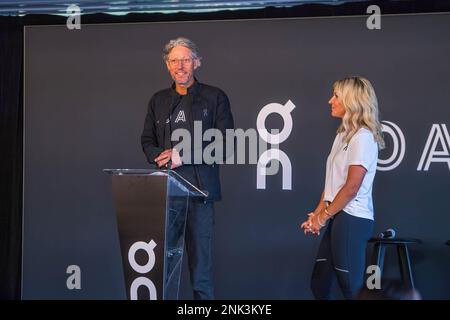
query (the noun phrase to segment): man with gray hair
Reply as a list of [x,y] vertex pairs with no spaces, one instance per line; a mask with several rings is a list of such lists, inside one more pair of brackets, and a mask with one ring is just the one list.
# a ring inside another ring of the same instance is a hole
[[[197,46],[189,39],[180,37],[169,41],[163,49],[163,58],[173,82],[171,88],[162,90],[154,94],[149,103],[141,140],[142,147],[149,163],[156,165],[160,168],[167,168],[175,170],[192,184],[207,192],[208,196],[206,200],[190,198],[189,202],[185,236],[191,282],[195,299],[214,299],[212,248],[213,244],[214,202],[221,199],[221,195],[218,163],[212,163],[186,161],[185,163],[180,159],[187,159],[180,155],[174,147],[175,143],[171,138],[172,132],[178,129],[184,129],[190,132],[192,145],[196,145],[192,140],[202,139],[204,131],[215,128],[221,131],[222,135],[226,137],[226,129],[234,129],[234,123],[227,95],[221,89],[198,82],[194,75],[196,69],[200,68],[201,60]],[[202,128],[202,137],[194,137],[194,122],[200,123]],[[205,146],[201,140],[202,152]],[[194,154],[192,149],[189,154]]]

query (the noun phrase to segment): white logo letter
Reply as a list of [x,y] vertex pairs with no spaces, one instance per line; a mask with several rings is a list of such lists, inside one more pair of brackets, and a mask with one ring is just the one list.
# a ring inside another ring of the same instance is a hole
[[[128,260],[131,266],[135,271],[143,274],[149,272],[153,267],[155,263],[155,254],[153,249],[156,247],[156,243],[152,240],[148,243],[141,241],[135,242],[130,248],[128,254]],[[138,250],[143,250],[147,252],[148,256],[148,260],[147,264],[143,265],[144,266],[138,264],[135,259],[135,255]]]
[[[431,162],[446,162],[450,171],[450,138],[445,124],[441,124],[441,128],[438,124],[433,124],[425,146],[418,166],[416,171],[428,171],[430,166]],[[439,151],[435,151],[439,142],[443,150]],[[433,142],[431,146],[429,145]]]
[[[279,144],[285,141],[289,136],[292,130],[293,124],[291,113],[295,106],[290,100],[284,105],[277,103],[271,103],[263,107],[259,113],[257,117],[257,128],[258,132],[262,139],[268,143],[273,144]],[[283,130],[279,134],[273,135],[268,132],[265,126],[265,121],[268,115],[272,113],[277,113],[283,117],[284,124]]]
[[185,115],[184,110],[180,110],[175,120],[175,123],[178,123],[179,121],[186,122],[186,118]]
[[381,271],[378,265],[369,265],[366,270],[367,275],[368,274],[372,274],[367,278],[366,283],[366,285],[369,290],[377,289],[381,289]]
[[381,11],[379,6],[375,5],[370,5],[367,9],[366,14],[372,13],[372,15],[367,18],[366,25],[369,30],[377,29],[381,29]]
[[223,136],[221,131],[215,128],[211,128],[206,130],[203,137],[204,141],[210,141],[215,140],[204,148],[203,155],[203,161],[207,164],[211,165],[212,164],[221,164],[223,161]]
[[404,136],[400,128],[395,124],[391,122],[387,121],[383,121],[382,127],[382,131],[388,134],[392,137],[393,141],[393,148],[391,156],[387,159],[381,160],[383,159],[378,159],[378,163],[377,170],[382,171],[387,171],[392,170],[398,166],[401,162],[405,154],[406,145]]
[[79,266],[77,265],[71,265],[67,267],[66,273],[71,275],[67,278],[66,285],[69,290],[77,289],[81,289],[81,270]]
[[81,29],[80,12],[81,11],[79,6],[75,5],[71,5],[66,9],[66,13],[69,15],[66,22],[66,25],[69,30],[77,29],[79,30]]
[[[286,140],[289,136],[293,127],[293,122],[291,114],[295,106],[289,99],[284,106],[278,103],[272,103],[268,104],[262,108],[257,117],[257,123],[256,123],[259,136],[266,142],[271,145],[270,149],[263,152],[258,160],[257,167],[257,189],[265,189],[266,185],[265,177],[268,175],[273,175],[277,173],[279,168],[279,163],[281,163],[283,168],[282,190],[292,190],[292,169],[289,157],[282,151],[278,149],[278,145]],[[265,125],[265,119],[272,113],[278,113],[283,119],[284,125],[280,133],[278,129],[269,133]],[[267,165],[270,161],[271,164],[268,171]],[[278,160],[278,162],[271,162],[272,160]]]
[[282,150],[276,149],[269,149],[263,153],[259,159],[257,166],[257,189],[265,189],[266,185],[267,165],[271,160],[278,160],[281,164],[283,169],[282,180],[282,190],[292,190],[292,168],[290,160],[286,154]]
[[[178,142],[174,147],[173,148],[177,150],[182,155],[181,159],[183,164],[191,164],[192,160],[191,140],[191,136],[190,132],[186,129],[182,128],[177,128],[177,129],[173,131],[171,137],[171,141],[174,142]],[[181,142],[178,141],[181,139]]]
[[135,279],[131,285],[130,290],[130,300],[138,300],[138,291],[139,287],[143,285],[148,288],[149,292],[149,296],[150,300],[157,300],[157,295],[156,288],[151,280],[147,278],[143,277],[140,277]]

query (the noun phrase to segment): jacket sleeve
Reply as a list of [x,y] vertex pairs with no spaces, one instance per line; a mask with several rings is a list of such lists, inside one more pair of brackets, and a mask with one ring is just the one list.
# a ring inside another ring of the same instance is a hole
[[[225,93],[221,91],[218,96],[216,116],[215,123],[215,128],[221,131],[223,138],[223,146],[224,150],[223,155],[223,162],[225,162],[227,158],[234,156],[235,144],[235,139],[234,135],[227,137],[226,132],[227,129],[234,129],[234,121],[233,116],[231,111],[229,99]],[[234,141],[226,141],[231,138]],[[232,148],[228,147],[232,146]]]
[[159,147],[157,141],[156,121],[154,113],[154,108],[153,108],[155,101],[155,97],[152,97],[148,105],[147,113],[144,124],[144,128],[141,137],[141,143],[143,151],[147,159],[150,164],[156,164],[154,160],[163,150],[163,148]]

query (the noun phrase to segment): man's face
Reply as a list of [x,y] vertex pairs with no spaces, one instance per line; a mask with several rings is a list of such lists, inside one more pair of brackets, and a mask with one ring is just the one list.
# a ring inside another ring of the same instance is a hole
[[194,71],[200,64],[200,59],[194,59],[191,50],[183,46],[175,46],[170,52],[167,59],[166,64],[169,72],[172,78],[178,86],[189,87],[194,81]]

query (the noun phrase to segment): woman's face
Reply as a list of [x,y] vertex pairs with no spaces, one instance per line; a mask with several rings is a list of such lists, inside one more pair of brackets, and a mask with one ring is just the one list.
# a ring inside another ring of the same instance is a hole
[[333,94],[331,98],[328,103],[330,104],[331,108],[331,115],[334,117],[339,118],[343,118],[345,114],[345,109],[342,105],[338,100],[338,97],[335,91]]

